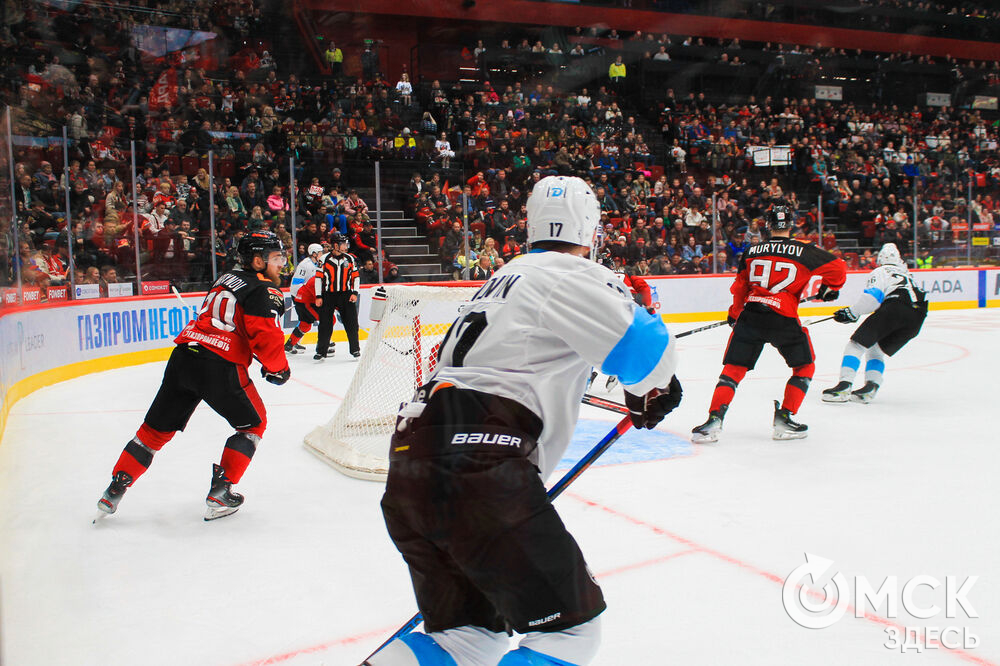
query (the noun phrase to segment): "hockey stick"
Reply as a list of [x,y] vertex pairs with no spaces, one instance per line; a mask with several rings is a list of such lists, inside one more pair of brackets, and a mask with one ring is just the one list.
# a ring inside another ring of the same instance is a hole
[[[626,432],[632,427],[631,416],[626,416],[621,420],[592,449],[577,462],[575,466],[547,491],[547,495],[550,500],[554,500],[606,451],[611,446]],[[423,619],[421,614],[417,613],[365,659],[364,663],[385,648],[390,642],[415,630]],[[606,401],[613,405],[618,403]]]
[[805,326],[811,326],[831,319],[835,319],[833,315],[814,320],[805,322],[802,324]]
[[[728,318],[727,320],[721,321],[688,331],[680,333],[674,336],[676,338],[680,338],[712,329],[728,324]],[[802,303],[818,300],[823,300],[816,296],[803,299],[798,302]],[[823,321],[826,319],[821,319],[819,321]],[[815,324],[819,322],[811,322]]]
[[628,414],[628,408],[624,405],[620,403],[595,396],[589,394],[585,394],[582,400],[583,404],[592,406],[623,414]]

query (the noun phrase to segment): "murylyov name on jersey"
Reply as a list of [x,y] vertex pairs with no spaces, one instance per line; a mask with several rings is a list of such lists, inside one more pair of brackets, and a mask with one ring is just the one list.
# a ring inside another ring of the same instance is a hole
[[796,244],[791,244],[784,242],[765,242],[751,247],[747,249],[746,254],[753,255],[764,253],[771,254],[783,254],[797,257],[802,255],[804,246]]
[[79,347],[80,351],[167,339],[172,339],[178,335],[187,323],[197,315],[197,307],[182,306],[138,309],[126,309],[119,311],[77,315]]

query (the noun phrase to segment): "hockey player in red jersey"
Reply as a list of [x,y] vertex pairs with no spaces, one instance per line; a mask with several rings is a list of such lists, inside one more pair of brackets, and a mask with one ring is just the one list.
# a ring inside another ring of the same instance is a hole
[[652,302],[652,297],[651,290],[648,284],[642,277],[630,274],[624,271],[617,271],[616,274],[625,284],[630,289],[633,299],[638,304],[647,310],[650,314],[655,316],[656,312]]
[[288,380],[290,372],[284,351],[280,319],[284,312],[283,293],[276,287],[285,258],[280,240],[270,231],[257,231],[242,237],[238,249],[243,270],[234,270],[221,274],[205,298],[197,317],[187,325],[177,337],[158,392],[134,438],[127,443],[113,470],[111,483],[98,503],[99,517],[115,512],[124,492],[149,468],[154,456],[179,430],[183,430],[198,404],[203,400],[237,431],[227,439],[220,463],[214,465],[205,521],[234,513],[243,503],[243,495],[232,492],[231,485],[239,482],[247,468],[266,427],[265,408],[247,372],[252,357],[261,363],[261,375],[269,382],[280,385]]
[[807,436],[807,426],[796,422],[791,418],[799,409],[814,373],[814,355],[809,334],[798,319],[798,305],[803,291],[815,274],[821,278],[818,296],[825,301],[835,300],[846,280],[846,265],[844,261],[812,244],[789,238],[793,223],[791,210],[778,204],[769,211],[767,219],[771,234],[770,240],[750,247],[741,257],[738,274],[731,288],[733,302],[727,317],[733,328],[724,357],[724,366],[712,398],[708,421],[692,430],[692,441],[697,443],[717,441],[726,412],[740,382],[748,371],[753,369],[765,343],[775,346],[793,372],[786,385],[782,402],[775,401],[773,439],[798,439]]

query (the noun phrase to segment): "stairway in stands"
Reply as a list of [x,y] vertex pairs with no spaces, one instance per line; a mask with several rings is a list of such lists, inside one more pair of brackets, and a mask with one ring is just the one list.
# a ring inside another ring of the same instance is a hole
[[[404,212],[399,210],[384,210],[381,215],[382,219],[382,246],[390,261],[398,266],[401,280],[407,282],[435,282],[452,280],[452,274],[441,271],[441,263],[438,254],[432,250],[426,238],[420,234],[413,219],[404,217]],[[376,211],[369,211],[374,224],[376,218]]]

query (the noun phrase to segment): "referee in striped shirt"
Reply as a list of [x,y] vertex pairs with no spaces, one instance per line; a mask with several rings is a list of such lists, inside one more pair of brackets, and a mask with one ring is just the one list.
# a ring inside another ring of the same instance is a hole
[[320,307],[317,348],[314,360],[326,359],[334,322],[334,311],[339,312],[340,319],[346,331],[351,355],[356,358],[360,356],[357,303],[359,294],[359,273],[355,257],[346,252],[348,241],[341,233],[334,233],[331,238],[331,251],[327,254],[317,272],[315,280],[316,305]]

